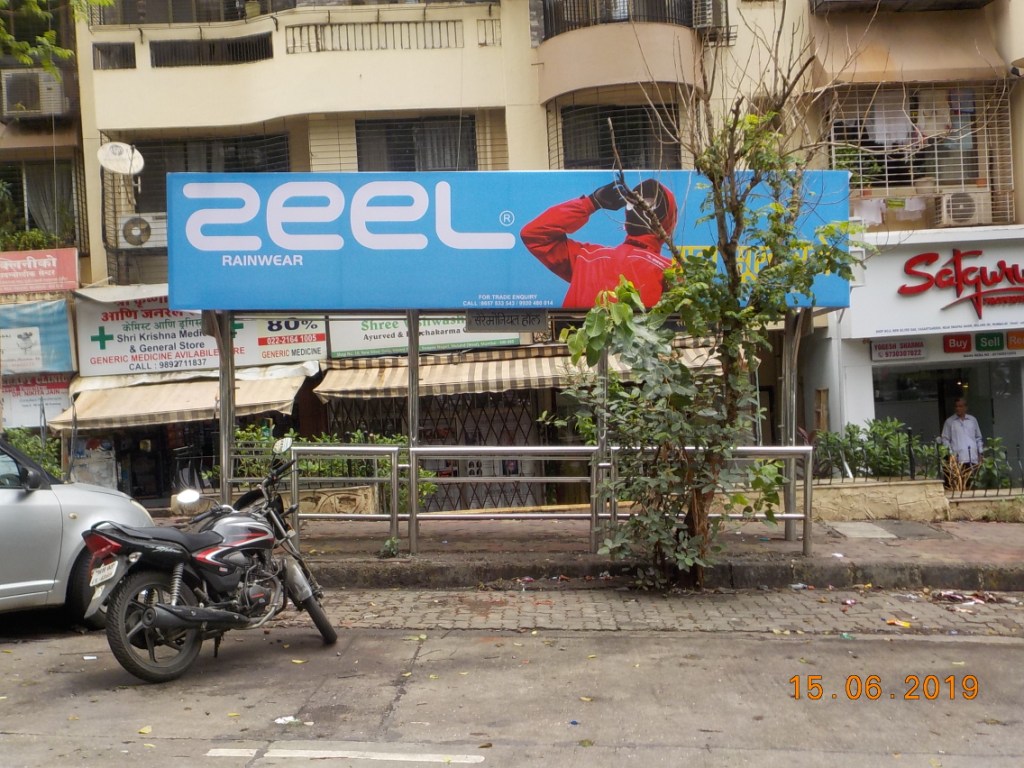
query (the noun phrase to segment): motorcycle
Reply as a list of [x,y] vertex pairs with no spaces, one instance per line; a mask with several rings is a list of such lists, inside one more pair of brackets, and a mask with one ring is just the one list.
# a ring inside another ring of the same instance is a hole
[[[281,613],[289,600],[298,608],[307,612],[327,645],[337,642],[337,634],[322,606],[323,593],[298,548],[288,519],[298,506],[285,509],[276,485],[295,462],[278,458],[291,448],[291,439],[285,438],[274,444],[275,459],[267,476],[233,506],[214,504],[181,526],[135,528],[108,521],[97,523],[82,535],[93,556],[90,583],[95,592],[85,614],[87,619],[106,607],[106,634],[111,651],[124,669],[146,682],[166,682],[182,676],[195,662],[204,640],[213,638],[215,658],[226,631],[259,629]],[[201,498],[198,492],[189,489],[177,495],[180,506],[188,511],[196,511]]]

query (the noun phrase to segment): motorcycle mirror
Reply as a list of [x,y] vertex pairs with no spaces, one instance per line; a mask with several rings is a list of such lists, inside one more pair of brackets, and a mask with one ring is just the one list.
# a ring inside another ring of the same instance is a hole
[[293,443],[292,437],[285,437],[277,440],[273,446],[273,454],[283,454],[289,451]]

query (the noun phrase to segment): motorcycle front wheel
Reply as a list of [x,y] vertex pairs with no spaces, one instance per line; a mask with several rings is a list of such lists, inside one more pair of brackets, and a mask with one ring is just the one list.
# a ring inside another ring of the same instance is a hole
[[322,637],[324,644],[329,645],[336,643],[337,639],[337,633],[319,600],[315,595],[312,595],[302,602],[301,606],[309,615]]
[[[171,592],[171,574],[155,571],[141,571],[128,575],[113,591],[108,604],[106,628],[108,642],[115,657],[125,670],[144,681],[157,683],[176,679],[186,672],[200,653],[203,640],[200,629],[166,630],[145,627],[141,620],[146,609],[159,603],[169,603]],[[178,604],[196,605],[197,601],[189,589],[183,589]]]

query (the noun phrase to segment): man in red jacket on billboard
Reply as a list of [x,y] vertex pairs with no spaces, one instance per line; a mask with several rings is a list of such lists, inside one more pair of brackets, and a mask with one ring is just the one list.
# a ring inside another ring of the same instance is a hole
[[[654,179],[646,179],[633,189],[631,193],[644,199],[649,209],[659,220],[651,223],[642,207],[629,204],[630,192],[618,181],[602,186],[590,194],[551,207],[521,229],[521,239],[530,252],[554,273],[570,283],[562,307],[591,308],[601,292],[615,289],[623,276],[636,287],[645,306],[652,307],[663,293],[663,273],[671,265],[671,258],[661,254],[664,243],[657,224],[665,234],[672,236],[677,216],[675,198],[671,191]],[[567,236],[582,228],[594,213],[600,210],[619,210],[627,207],[624,242],[616,246],[599,245],[574,241]]]

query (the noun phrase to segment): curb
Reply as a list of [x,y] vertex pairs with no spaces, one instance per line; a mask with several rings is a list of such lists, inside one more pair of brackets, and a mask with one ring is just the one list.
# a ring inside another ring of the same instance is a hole
[[[468,562],[413,556],[391,559],[359,559],[311,558],[310,565],[319,582],[326,588],[388,588],[461,589],[488,586],[511,589],[530,582],[534,590],[550,582],[560,588],[601,587],[618,588],[631,584],[631,570],[628,564],[594,557],[588,558],[555,556],[537,560],[501,561],[478,559]],[[885,589],[950,589],[968,591],[1024,591],[1024,567],[998,567],[974,563],[917,565],[881,563],[786,560],[777,562],[723,562],[705,571],[705,589],[733,589],[786,588],[799,584],[822,588],[846,588],[866,584]]]

